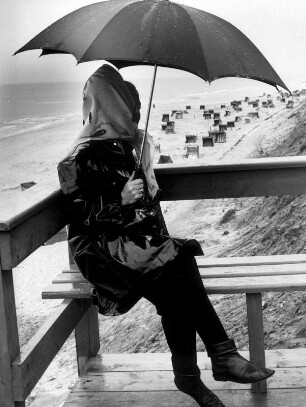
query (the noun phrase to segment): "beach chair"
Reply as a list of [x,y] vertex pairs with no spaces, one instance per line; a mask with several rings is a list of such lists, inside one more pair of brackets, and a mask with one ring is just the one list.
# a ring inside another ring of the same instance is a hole
[[227,130],[227,125],[225,124],[220,124],[219,127],[219,131],[223,131]]
[[155,153],[160,153],[161,151],[160,144],[156,144],[154,148]]
[[202,139],[202,146],[205,147],[214,147],[214,138],[210,136],[203,136]]
[[199,157],[199,145],[187,145],[186,154],[187,159],[189,156],[190,155],[196,155],[198,159]]
[[174,128],[175,122],[173,121],[168,121],[167,124],[166,128],[166,132],[167,134],[170,133],[174,133]]
[[195,143],[197,139],[197,136],[195,135],[185,135],[185,143]]
[[218,130],[220,131],[209,131],[208,133],[211,138],[213,138],[215,143],[222,143],[226,142],[226,135],[225,131],[221,130],[223,131]]
[[255,111],[257,112],[249,112],[247,115],[252,118],[259,118],[259,112]]
[[230,128],[231,129],[235,127],[235,121],[229,121],[228,120],[227,125],[228,130]]
[[159,159],[158,164],[162,164],[173,163],[173,162],[170,155],[160,155]]
[[170,119],[169,115],[170,116],[169,114],[163,114],[162,118],[162,122],[168,122]]

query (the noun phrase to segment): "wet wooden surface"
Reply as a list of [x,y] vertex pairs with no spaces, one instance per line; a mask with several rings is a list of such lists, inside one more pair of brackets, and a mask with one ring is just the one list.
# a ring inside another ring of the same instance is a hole
[[[132,406],[137,407],[196,407],[197,405],[191,398],[177,391],[173,383],[173,377],[169,353],[150,353],[140,354],[110,354],[100,355],[90,360],[86,374],[75,384],[63,407],[128,407]],[[299,407],[305,405],[306,395],[306,354],[305,349],[297,349],[293,350],[283,350],[267,351],[267,365],[276,370],[276,374],[268,380],[268,394],[255,394],[250,392],[250,385],[245,385],[228,382],[217,382],[212,379],[210,360],[205,353],[199,353],[198,357],[203,381],[217,394],[227,407],[237,406],[242,407]],[[247,352],[241,353],[247,357]]]

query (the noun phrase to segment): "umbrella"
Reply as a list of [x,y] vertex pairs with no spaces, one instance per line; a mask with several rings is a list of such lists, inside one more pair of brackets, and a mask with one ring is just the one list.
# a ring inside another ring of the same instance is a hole
[[214,15],[198,9],[166,0],[110,0],[85,6],[63,17],[45,29],[26,44],[15,53],[36,49],[42,49],[42,55],[57,53],[66,53],[74,55],[78,63],[95,60],[107,60],[119,68],[134,65],[145,64],[155,66],[154,71],[144,135],[145,140],[148,126],[157,66],[169,67],[190,72],[209,82],[225,77],[240,77],[254,79],[274,86],[278,85],[289,90],[267,60],[252,42],[239,30],[228,22]]

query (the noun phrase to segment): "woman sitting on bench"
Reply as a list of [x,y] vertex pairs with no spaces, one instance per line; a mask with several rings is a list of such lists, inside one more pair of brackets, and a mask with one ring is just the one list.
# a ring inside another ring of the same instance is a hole
[[156,306],[172,356],[172,362],[177,389],[193,397],[201,407],[225,407],[218,397],[202,383],[197,363],[196,332],[201,337],[212,361],[212,370],[215,380],[251,383],[266,379],[275,372],[265,368],[258,368],[240,356],[233,340],[229,339],[205,291],[194,256],[203,254],[198,241],[178,239],[169,237],[158,201],[159,192],[152,165],[152,153],[155,147],[149,135],[145,142],[142,164],[143,172],[135,174],[135,165],[143,133],[137,128],[140,117],[140,102],[138,93],[133,85],[124,81],[118,71],[108,65],[104,65],[89,78],[84,88],[83,103],[84,125],[80,134],[68,154],[57,166],[62,190],[70,203],[71,215],[68,238],[74,260],[84,277],[93,284],[92,300],[102,315],[118,315],[128,312],[143,296]]

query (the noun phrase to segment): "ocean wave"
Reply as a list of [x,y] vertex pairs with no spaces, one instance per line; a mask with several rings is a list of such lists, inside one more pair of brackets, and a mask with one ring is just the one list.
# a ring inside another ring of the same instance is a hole
[[78,115],[70,113],[59,117],[57,116],[49,116],[33,117],[21,118],[9,121],[0,121],[0,139],[2,139],[19,135],[26,133],[49,128],[52,127],[63,124],[73,119],[77,119]]

